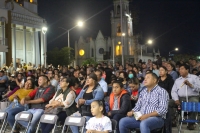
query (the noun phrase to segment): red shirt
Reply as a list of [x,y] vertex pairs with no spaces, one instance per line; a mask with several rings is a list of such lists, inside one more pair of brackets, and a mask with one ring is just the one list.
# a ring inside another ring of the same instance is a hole
[[134,91],[132,91],[132,95],[135,96],[139,95],[138,94],[138,90]]

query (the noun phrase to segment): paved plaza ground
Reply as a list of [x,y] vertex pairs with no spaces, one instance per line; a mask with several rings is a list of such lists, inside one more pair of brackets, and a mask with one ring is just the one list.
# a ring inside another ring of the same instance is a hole
[[[182,132],[180,133],[198,133],[198,129],[197,131],[198,126],[197,125],[196,130],[190,130],[192,131],[188,130],[187,130],[186,126],[188,125],[184,124],[183,125]],[[173,133],[178,133],[178,129],[175,127],[173,127],[172,132]],[[9,128],[8,128],[5,133],[11,133],[11,129]],[[61,133],[61,130],[56,130],[56,132],[54,133]],[[71,133],[70,131],[69,133]],[[22,132],[21,131],[21,133],[22,133]]]

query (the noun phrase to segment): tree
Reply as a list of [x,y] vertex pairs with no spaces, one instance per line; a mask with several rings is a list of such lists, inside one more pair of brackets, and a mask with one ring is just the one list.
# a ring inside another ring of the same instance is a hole
[[74,57],[72,53],[73,48],[72,50],[72,48],[64,47],[61,49],[60,49],[56,47],[57,48],[55,48],[52,50],[47,52],[47,62],[48,64],[52,64],[53,66],[64,65],[66,66],[72,63],[74,59]]
[[185,61],[186,62],[191,58],[197,59],[197,56],[195,55],[181,54],[177,55],[176,54],[173,58],[175,62],[180,61]]
[[94,65],[98,64],[97,63],[94,59],[90,58],[87,59],[82,62],[83,67],[84,66],[91,65],[93,64]]

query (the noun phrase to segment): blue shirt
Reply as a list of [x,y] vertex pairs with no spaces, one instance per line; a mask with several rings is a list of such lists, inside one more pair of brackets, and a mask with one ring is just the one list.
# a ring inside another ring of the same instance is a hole
[[148,114],[153,112],[156,111],[160,117],[161,116],[162,118],[166,118],[166,114],[168,110],[168,105],[169,97],[168,92],[164,89],[157,85],[155,87],[148,92],[147,88],[146,87],[140,92],[139,96],[138,101],[133,109],[134,112],[136,112],[140,111],[142,115],[143,114]]
[[172,77],[174,81],[178,78],[178,75],[176,71],[171,71],[170,74]]
[[106,92],[108,91],[108,87],[106,82],[102,79],[98,82],[99,84],[105,93]]
[[[200,86],[200,78],[197,76],[192,74],[188,74],[184,79],[182,76],[177,79],[176,80],[172,88],[171,95],[172,95],[172,99],[176,101],[177,100],[179,100],[179,97],[194,96],[199,96]],[[190,87],[184,84],[183,84],[185,80],[187,80],[191,83],[193,88]]]

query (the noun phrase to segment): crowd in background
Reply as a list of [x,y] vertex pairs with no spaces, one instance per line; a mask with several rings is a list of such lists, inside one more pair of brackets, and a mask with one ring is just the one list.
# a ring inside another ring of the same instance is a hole
[[[164,119],[165,131],[167,133],[171,133],[171,126],[176,125],[175,116],[173,116],[174,108],[177,108],[180,104],[180,100],[187,96],[179,91],[179,90],[183,83],[193,90],[188,92],[189,100],[199,102],[200,78],[200,65],[196,59],[191,59],[187,62],[180,61],[176,63],[172,61],[163,61],[159,59],[153,63],[150,59],[146,62],[140,61],[136,64],[127,61],[125,65],[116,62],[114,66],[108,63],[102,62],[96,65],[91,64],[86,66],[81,66],[69,67],[60,65],[56,66],[50,65],[46,68],[43,66],[38,65],[38,68],[30,63],[26,64],[18,64],[16,69],[11,62],[10,66],[2,65],[0,73],[0,87],[1,99],[7,99],[13,103],[6,109],[9,115],[7,120],[10,126],[14,126],[15,115],[22,111],[29,111],[34,114],[35,119],[33,120],[29,131],[30,133],[35,132],[35,127],[38,122],[41,115],[45,112],[45,108],[56,107],[62,107],[65,109],[57,114],[62,124],[66,117],[71,115],[76,116],[87,116],[86,118],[88,122],[86,127],[87,133],[91,133],[97,129],[92,129],[95,120],[90,118],[95,115],[98,119],[98,111],[94,110],[97,105],[100,111],[106,116],[102,121],[105,123],[102,130],[111,130],[110,125],[110,119],[114,119],[118,122],[117,127],[117,133],[126,131],[126,128],[132,127],[123,127],[125,126],[123,122],[129,122],[126,118],[128,116],[132,116],[131,111],[135,112],[142,103],[138,103],[139,99],[145,98],[139,95],[148,95],[144,93],[144,88],[147,88],[152,85],[157,85],[165,90],[166,94],[163,91],[163,96],[168,103],[163,105],[162,113],[157,115]],[[54,127],[50,124],[42,124],[41,128],[43,133],[49,133]],[[79,131],[78,127],[71,126],[72,133],[78,133]],[[195,128],[193,124],[188,125],[188,129],[192,130]],[[156,79],[156,82],[152,81],[148,81],[148,73],[151,79]],[[19,104],[14,111],[12,107],[16,106],[17,101]],[[26,123],[21,122],[21,126],[26,126]],[[19,132],[18,127],[14,131]],[[156,91],[160,91],[159,87]],[[29,109],[25,109],[27,105]],[[171,113],[168,115],[169,109]],[[120,130],[121,127],[124,131]],[[151,99],[155,99],[152,96]],[[145,133],[148,130],[144,130]]]

